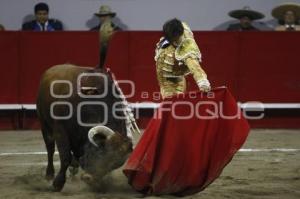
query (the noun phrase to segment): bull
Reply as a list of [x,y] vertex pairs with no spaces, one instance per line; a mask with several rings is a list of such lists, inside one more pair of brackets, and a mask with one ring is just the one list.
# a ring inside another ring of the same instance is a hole
[[[40,84],[37,100],[37,111],[41,126],[42,135],[47,149],[48,162],[46,170],[46,178],[53,181],[53,187],[55,191],[61,191],[66,181],[66,172],[71,163],[76,166],[80,166],[91,176],[94,181],[99,180],[109,172],[121,166],[126,160],[129,154],[132,150],[132,139],[127,135],[126,122],[126,118],[123,110],[122,99],[111,76],[107,71],[86,67],[82,67],[71,65],[57,65],[47,70],[43,75]],[[55,151],[55,142],[59,153],[60,163],[60,169],[54,179],[53,155]],[[78,161],[79,165],[73,164]]]

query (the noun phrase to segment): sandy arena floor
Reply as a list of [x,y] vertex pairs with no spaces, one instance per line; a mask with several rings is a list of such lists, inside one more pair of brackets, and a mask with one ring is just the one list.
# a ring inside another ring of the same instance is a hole
[[[243,149],[260,149],[256,151],[251,151],[245,150],[238,152],[232,161],[224,170],[220,178],[202,192],[185,198],[204,199],[257,199],[300,199],[300,130],[252,130],[250,135]],[[62,192],[58,193],[51,192],[51,182],[47,182],[44,178],[46,163],[46,154],[31,154],[35,152],[45,152],[44,144],[41,135],[39,131],[0,131],[0,199],[4,198],[17,199],[46,199],[51,198],[58,199],[77,199],[126,198],[141,198],[141,195],[135,192],[128,184],[120,169],[115,171],[106,177],[102,192],[96,192],[90,189],[85,183],[81,181],[79,176],[69,177]],[[259,150],[261,149],[297,149],[293,150]],[[56,156],[55,165],[57,169],[59,165],[57,155]],[[165,196],[161,198],[175,198],[172,196]],[[150,198],[160,198],[158,197],[147,197]]]

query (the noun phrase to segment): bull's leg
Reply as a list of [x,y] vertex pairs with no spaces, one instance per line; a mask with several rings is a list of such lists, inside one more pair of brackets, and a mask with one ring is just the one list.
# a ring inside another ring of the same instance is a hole
[[54,169],[53,161],[53,157],[55,150],[55,142],[52,134],[52,130],[51,129],[44,126],[42,128],[42,133],[43,137],[46,147],[48,159],[48,162],[46,172],[46,179],[48,180],[52,180],[54,177],[55,170]]
[[67,137],[64,133],[60,133],[58,137],[57,135],[56,141],[57,147],[59,153],[60,161],[60,170],[55,179],[53,183],[54,191],[61,191],[65,183],[66,179],[66,172],[72,160],[72,154],[71,154],[69,141]]
[[69,170],[72,177],[73,176],[74,176],[78,173],[79,169],[79,162],[78,157],[77,159],[73,153],[72,159]]
[[73,156],[72,161],[70,165],[71,167],[69,169],[71,176],[75,176],[79,171],[80,163],[79,164],[79,159],[83,154],[83,150],[81,146],[80,148],[81,144],[82,146],[83,144],[75,142],[74,141],[71,145],[71,149],[73,153]]

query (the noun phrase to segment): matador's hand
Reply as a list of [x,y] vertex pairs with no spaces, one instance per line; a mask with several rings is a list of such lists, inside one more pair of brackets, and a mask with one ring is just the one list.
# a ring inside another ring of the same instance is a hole
[[197,80],[197,84],[200,90],[204,92],[209,92],[211,89],[210,83],[207,79],[203,79],[198,81]]

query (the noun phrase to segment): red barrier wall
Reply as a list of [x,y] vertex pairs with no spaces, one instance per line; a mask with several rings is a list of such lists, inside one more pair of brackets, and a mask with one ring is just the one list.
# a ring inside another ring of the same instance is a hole
[[96,66],[99,61],[99,55],[98,34],[94,32],[20,32],[0,32],[0,42],[1,64],[0,66],[2,70],[0,77],[0,86],[1,90],[0,97],[0,103],[14,104],[15,103],[24,104],[29,103],[35,103],[36,95],[40,79],[43,72],[50,67],[54,65],[68,63],[85,66]]
[[18,95],[19,97],[19,66],[20,62],[19,57],[19,34],[16,32],[0,32],[0,66],[1,70],[0,75],[0,104],[19,103]]
[[[208,77],[214,87],[225,85],[230,89],[238,101],[244,102],[251,101],[259,101],[265,103],[300,103],[300,63],[298,59],[298,55],[300,43],[300,33],[294,32],[227,32],[194,32],[195,38],[201,50],[203,58],[202,66],[208,74]],[[160,91],[157,84],[155,71],[154,52],[156,43],[161,36],[161,32],[118,32],[111,42],[106,65],[112,68],[118,79],[129,79],[134,81],[136,88],[135,96],[128,100],[132,102],[141,101],[160,101],[153,99],[152,93]],[[262,120],[250,120],[251,127],[300,128],[300,117],[296,117],[288,118],[284,117],[266,118]],[[193,90],[198,89],[192,77],[188,77],[189,90]],[[148,96],[141,93],[149,91]],[[124,91],[129,88],[123,87]]]
[[290,32],[286,32],[282,33],[278,32],[271,32],[269,33],[264,33],[260,34],[254,33],[249,33],[241,34],[239,40],[240,48],[239,60],[240,58],[239,69],[239,81],[238,79],[239,86],[238,99],[241,101],[245,101],[256,100],[264,102],[273,102],[277,103],[286,102],[300,102],[300,63],[299,59],[300,41],[300,33]]
[[[238,101],[260,101],[264,103],[285,103],[300,102],[300,65],[298,57],[300,42],[300,32],[251,32],[247,33],[233,32],[194,32],[195,38],[201,50],[203,58],[202,66],[205,70],[213,86],[227,85]],[[98,34],[94,32],[47,32],[43,33],[33,32],[0,32],[0,52],[1,60],[0,65],[1,69],[0,78],[0,104],[19,104],[34,103],[41,74],[49,67],[57,64],[70,63],[79,65],[96,66],[99,61]],[[106,64],[119,79],[132,80],[135,84],[135,95],[129,98],[129,102],[154,101],[160,101],[152,97],[154,92],[159,92],[155,71],[154,52],[156,44],[161,36],[161,32],[151,31],[135,31],[131,32],[119,32],[115,34],[111,42],[107,57]],[[268,119],[267,123],[259,121],[256,126],[263,127],[283,127],[278,125],[278,117],[276,120]],[[299,117],[282,122],[289,127],[299,127]],[[193,80],[189,76],[189,91],[197,88]],[[130,93],[130,86],[123,83],[121,85],[125,93]]]
[[[285,103],[300,102],[300,63],[298,57],[300,42],[300,33],[290,32],[251,32],[247,33],[231,32],[195,32],[194,35],[202,53],[203,59],[202,66],[207,73],[210,81],[214,87],[225,85],[230,88],[236,99],[243,102],[250,101],[260,101],[264,103]],[[110,44],[106,66],[110,67],[116,75],[118,79],[129,79],[135,82],[136,90],[136,94],[128,101],[155,101],[151,96],[153,92],[159,92],[155,71],[154,52],[155,46],[161,35],[161,32],[119,32],[114,37]],[[189,90],[197,89],[193,80],[189,77]],[[149,98],[143,98],[143,92],[149,92]]]
[[68,63],[85,66],[97,66],[99,54],[98,45],[98,35],[90,32],[54,32],[56,33],[49,32],[45,33],[31,32],[25,32],[21,34],[20,65],[20,82],[22,82],[20,90],[20,103],[35,103],[36,95],[41,75],[48,68],[54,65]]

